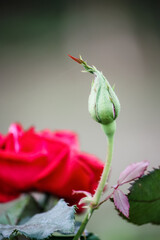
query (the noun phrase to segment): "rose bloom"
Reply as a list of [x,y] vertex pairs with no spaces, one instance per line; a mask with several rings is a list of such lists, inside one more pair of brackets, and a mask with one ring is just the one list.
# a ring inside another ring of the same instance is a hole
[[[77,136],[75,133],[68,131],[53,131],[45,130],[37,133],[33,127],[28,130],[24,131],[20,124],[12,124],[7,135],[0,134],[0,202],[7,202],[16,198],[22,193],[34,191],[49,193],[59,198],[64,198],[70,205],[77,204],[84,195],[82,194],[73,194],[73,190],[78,191],[86,191],[94,194],[96,188],[102,172],[104,164],[98,159],[95,156],[80,152]],[[83,209],[79,205],[79,213]]]

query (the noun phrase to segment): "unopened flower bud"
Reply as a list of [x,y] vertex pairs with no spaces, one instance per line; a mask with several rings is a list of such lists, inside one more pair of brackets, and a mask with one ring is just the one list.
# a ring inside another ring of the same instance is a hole
[[89,97],[88,103],[88,107],[91,117],[98,122],[102,124],[102,127],[107,136],[110,136],[114,134],[116,126],[115,121],[120,111],[120,104],[118,99],[113,89],[110,85],[109,83],[102,73],[102,72],[98,71],[95,67],[92,67],[88,66],[86,62],[80,57],[81,58],[76,58],[69,55],[72,59],[80,64],[82,64],[85,69],[86,72],[89,72],[95,75],[95,79],[93,81],[90,94]]
[[93,119],[102,124],[108,124],[114,121],[117,117],[119,113],[120,109],[120,104],[118,99],[113,89],[110,85],[109,83],[102,73],[103,72],[99,72],[95,67],[95,71],[94,72],[95,78],[92,84],[91,91],[89,96],[88,107],[90,113]]

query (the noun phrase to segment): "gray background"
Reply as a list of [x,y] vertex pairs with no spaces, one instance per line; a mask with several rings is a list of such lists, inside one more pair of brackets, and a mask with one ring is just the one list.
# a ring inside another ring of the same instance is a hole
[[[118,118],[111,178],[110,185],[114,185],[120,173],[129,163],[145,160],[150,160],[150,169],[159,165],[160,106],[160,83],[159,79],[160,75],[159,61],[160,37],[158,6],[157,1],[60,1],[27,1],[22,3],[5,1],[1,3],[0,26],[0,127],[1,133],[7,133],[9,125],[13,122],[18,121],[26,128],[34,125],[38,131],[47,128],[52,130],[59,129],[69,129],[78,133],[82,151],[93,153],[104,161],[106,153],[106,138],[97,123],[92,120],[88,113],[87,104],[92,79],[92,75],[81,73],[82,68],[68,58],[67,53],[78,57],[80,53],[89,65],[94,65],[103,72],[112,85],[116,85],[115,89],[121,104],[121,112]],[[137,239],[159,239],[160,230],[159,226],[147,225],[138,227],[121,220],[111,203],[107,202],[96,212],[88,225],[88,229],[98,234],[102,240]]]

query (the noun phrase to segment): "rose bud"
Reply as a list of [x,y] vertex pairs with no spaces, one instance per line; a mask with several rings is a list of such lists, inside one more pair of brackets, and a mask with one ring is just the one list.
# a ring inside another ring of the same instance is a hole
[[98,122],[104,125],[108,124],[114,121],[117,117],[119,113],[120,109],[120,104],[118,99],[113,89],[107,80],[101,72],[94,68],[95,70],[94,72],[95,78],[92,84],[90,95],[89,94],[88,108],[92,118]]
[[83,61],[82,57],[76,58],[70,55],[69,55],[73,60],[80,64],[85,68],[85,72],[87,72],[91,73],[95,75],[95,78],[92,84],[91,91],[89,96],[88,105],[88,109],[90,114],[92,118],[101,124],[102,128],[107,136],[113,136],[114,133],[116,128],[116,122],[114,121],[117,117],[119,113],[120,109],[120,104],[118,99],[113,89],[110,85],[109,83],[102,73],[102,72],[98,71],[93,65],[93,67],[89,66],[88,65],[85,61]]

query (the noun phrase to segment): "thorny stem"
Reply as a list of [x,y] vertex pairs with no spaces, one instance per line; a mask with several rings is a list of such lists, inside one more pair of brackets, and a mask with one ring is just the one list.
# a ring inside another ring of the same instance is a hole
[[109,175],[112,158],[114,137],[114,132],[112,135],[108,136],[108,146],[107,157],[105,165],[103,170],[99,184],[91,202],[89,207],[88,208],[87,212],[77,233],[74,237],[73,240],[77,240],[81,238],[79,237],[84,234],[83,233],[87,224],[93,213],[97,208],[96,208],[98,205],[107,180]]
[[[112,158],[113,149],[113,145],[114,133],[116,128],[116,124],[115,121],[106,125],[102,125],[102,129],[103,129],[105,133],[108,138],[108,146],[107,157],[106,161],[101,177],[99,184],[95,193],[89,206],[87,210],[87,212],[77,233],[73,239],[74,240],[79,240],[84,231],[87,224],[93,213],[102,203],[100,203],[100,199],[105,186],[107,180],[109,175]],[[90,74],[94,74],[96,70],[95,67],[91,67],[84,61],[83,60],[81,56],[78,58],[72,57],[74,56],[69,55],[73,60],[80,64],[82,64],[86,71],[92,73]]]

